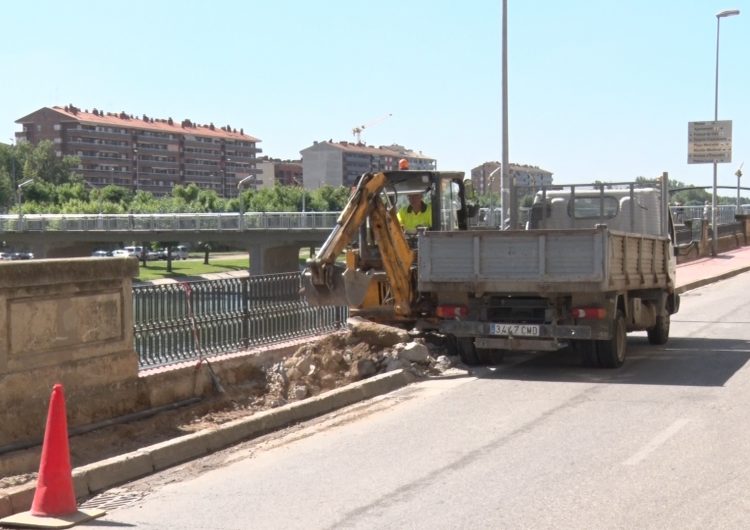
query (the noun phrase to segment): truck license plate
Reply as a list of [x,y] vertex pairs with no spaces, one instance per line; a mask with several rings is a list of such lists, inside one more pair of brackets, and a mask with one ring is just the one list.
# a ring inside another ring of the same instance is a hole
[[495,335],[522,336],[539,336],[540,332],[540,325],[518,324],[492,323],[490,326],[490,334]]

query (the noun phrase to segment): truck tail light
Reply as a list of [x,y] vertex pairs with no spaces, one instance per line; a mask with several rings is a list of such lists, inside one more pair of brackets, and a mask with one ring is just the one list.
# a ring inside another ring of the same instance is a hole
[[571,311],[571,317],[578,319],[586,319],[601,320],[605,319],[607,315],[607,311],[603,308],[593,307],[582,307],[578,308],[573,308]]
[[450,305],[446,304],[437,306],[436,311],[436,315],[441,318],[455,318],[466,317],[468,314],[468,307],[463,305]]

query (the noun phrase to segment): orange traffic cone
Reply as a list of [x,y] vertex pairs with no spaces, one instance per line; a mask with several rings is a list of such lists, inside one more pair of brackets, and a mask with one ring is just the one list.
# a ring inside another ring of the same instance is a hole
[[82,511],[77,508],[71,468],[64,392],[62,384],[54,384],[49,406],[36,490],[30,511],[16,514],[0,520],[0,524],[12,526],[39,528],[69,528],[78,523],[104,515],[102,510],[90,510]]

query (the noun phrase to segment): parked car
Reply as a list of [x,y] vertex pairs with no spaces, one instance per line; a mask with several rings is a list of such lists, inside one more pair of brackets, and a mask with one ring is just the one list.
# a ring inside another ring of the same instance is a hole
[[124,249],[117,249],[113,251],[112,252],[112,256],[115,257],[126,257],[133,256],[135,255],[131,253]]
[[13,260],[29,260],[34,259],[34,257],[33,253],[29,252],[13,252],[11,255],[10,259]]
[[103,250],[96,250],[92,253],[91,257],[108,257],[112,255],[113,254],[109,251]]
[[0,252],[0,261],[5,260],[10,260],[11,258],[11,253],[5,252]]
[[128,252],[129,255],[134,256],[140,259],[145,256],[144,255],[144,248],[141,246],[127,246],[123,249]]
[[156,250],[148,250],[146,253],[146,260],[151,261],[166,259],[163,251],[159,249]]
[[188,258],[188,250],[186,246],[182,245],[175,246],[171,250],[171,255],[172,259],[179,260],[184,260]]

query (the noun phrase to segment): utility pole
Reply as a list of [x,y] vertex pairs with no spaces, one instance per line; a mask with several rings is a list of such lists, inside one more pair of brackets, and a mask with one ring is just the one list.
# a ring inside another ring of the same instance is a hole
[[[501,188],[501,205],[502,203],[502,187],[507,185],[510,195],[510,228],[515,229],[517,225],[518,206],[517,201],[517,194],[514,181],[509,180],[509,151],[508,128],[508,79],[507,34],[507,0],[503,0],[502,11],[502,145]],[[501,214],[503,225],[505,215],[503,211]]]

